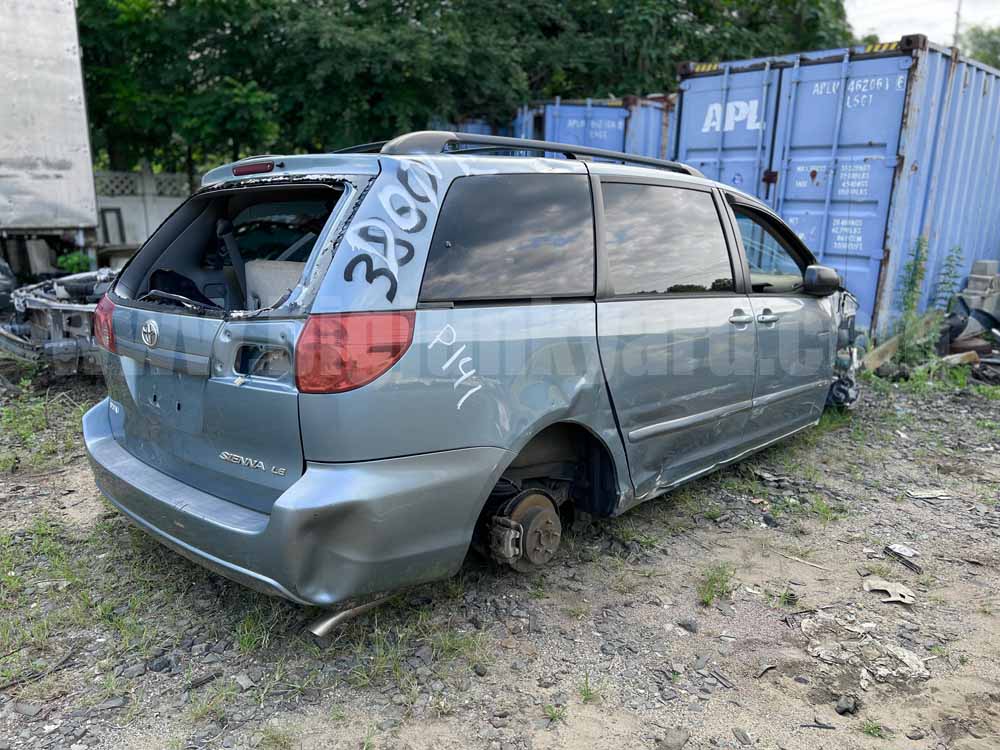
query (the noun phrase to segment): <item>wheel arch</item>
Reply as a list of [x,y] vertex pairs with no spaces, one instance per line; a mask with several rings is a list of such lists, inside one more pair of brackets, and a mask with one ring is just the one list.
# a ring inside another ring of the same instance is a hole
[[499,474],[499,480],[512,476],[531,477],[533,468],[541,471],[569,461],[586,467],[585,484],[575,482],[577,494],[571,498],[575,508],[595,516],[605,517],[613,515],[631,490],[630,484],[623,486],[620,471],[623,467],[604,437],[587,424],[573,419],[560,419],[541,425],[509,452],[510,459]]

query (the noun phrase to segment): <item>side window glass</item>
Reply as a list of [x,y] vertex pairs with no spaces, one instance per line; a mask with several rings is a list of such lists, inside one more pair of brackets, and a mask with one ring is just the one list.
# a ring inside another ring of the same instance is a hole
[[603,183],[602,188],[605,211],[606,245],[612,286],[615,296],[719,292],[732,292],[735,287],[730,259],[718,212],[711,194],[703,191],[663,186],[622,183]]
[[509,174],[457,177],[446,195],[432,240],[420,295],[421,301],[481,301],[507,298],[592,296],[594,288],[594,241],[592,199],[587,175]]
[[775,233],[761,221],[738,207],[734,207],[738,226],[750,269],[752,292],[757,293],[787,294],[800,291],[803,280],[803,270],[795,257]]

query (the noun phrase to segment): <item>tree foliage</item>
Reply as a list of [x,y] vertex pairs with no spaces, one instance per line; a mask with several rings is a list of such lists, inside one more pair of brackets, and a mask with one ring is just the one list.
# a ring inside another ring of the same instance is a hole
[[112,168],[129,169],[141,158],[149,158],[166,169],[192,171],[215,160],[268,151],[317,151],[387,137],[436,122],[483,116],[497,124],[508,122],[518,106],[530,100],[551,97],[605,97],[668,91],[675,87],[676,64],[685,60],[711,61],[842,46],[852,41],[841,0],[530,0],[508,5],[476,0],[78,0],[78,12],[93,144]]
[[966,52],[973,58],[995,68],[1000,68],[1000,27],[973,26],[963,34],[962,43],[967,48]]

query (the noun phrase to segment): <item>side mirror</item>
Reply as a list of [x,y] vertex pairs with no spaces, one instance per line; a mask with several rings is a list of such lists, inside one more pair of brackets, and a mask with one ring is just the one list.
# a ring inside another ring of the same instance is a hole
[[806,294],[818,296],[827,296],[837,291],[841,286],[841,280],[838,273],[835,269],[825,266],[816,264],[808,266],[805,272],[803,288]]

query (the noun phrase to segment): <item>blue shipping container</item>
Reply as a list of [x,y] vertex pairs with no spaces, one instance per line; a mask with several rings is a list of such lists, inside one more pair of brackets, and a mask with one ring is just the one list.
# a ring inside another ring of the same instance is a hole
[[898,279],[920,236],[928,239],[928,261],[922,301],[925,307],[933,297],[945,257],[957,247],[962,251],[964,277],[975,260],[1000,258],[1000,72],[914,35],[893,43],[718,64],[688,64],[683,68],[676,114],[671,120],[670,155],[765,201],[791,225],[823,263],[836,267],[861,302],[861,321],[884,335],[898,312]]
[[513,124],[514,137],[544,140],[581,146],[606,149],[663,159],[666,149],[668,121],[668,106],[664,101],[634,98],[621,100],[586,100],[582,102],[564,103],[558,96],[553,102],[523,107],[519,110]]

